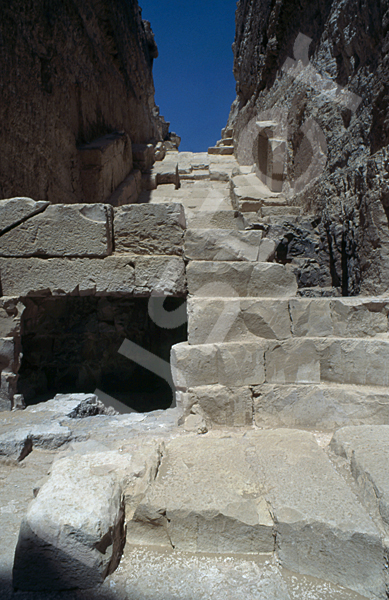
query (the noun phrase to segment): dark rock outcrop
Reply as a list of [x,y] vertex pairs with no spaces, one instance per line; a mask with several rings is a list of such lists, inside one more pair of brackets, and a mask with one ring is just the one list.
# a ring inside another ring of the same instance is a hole
[[84,201],[80,173],[80,163],[77,147],[105,135],[118,131],[125,131],[133,143],[142,143],[161,139],[162,125],[155,109],[152,63],[158,52],[149,23],[142,20],[137,0],[10,0],[0,4],[0,197],[28,196],[53,202],[70,203]]
[[[388,56],[389,34],[389,2],[385,0],[298,0],[239,0],[237,8],[234,71],[237,82],[237,98],[230,113],[229,126],[234,126],[234,143],[236,148],[247,124],[258,114],[261,120],[284,118],[287,135],[287,144],[284,189],[293,189],[288,202],[303,207],[304,212],[320,216],[320,229],[326,246],[327,270],[333,285],[341,289],[344,295],[381,293],[389,288],[389,146],[389,63]],[[304,128],[310,119],[317,127],[313,142],[319,141],[322,145],[325,168],[309,177],[309,185],[293,188],[293,184],[307,169],[315,150]]]

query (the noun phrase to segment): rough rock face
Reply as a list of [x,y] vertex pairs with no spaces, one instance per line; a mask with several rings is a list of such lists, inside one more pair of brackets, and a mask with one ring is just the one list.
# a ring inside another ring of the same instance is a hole
[[262,129],[275,127],[272,144],[274,174],[277,157],[284,153],[283,192],[289,192],[288,203],[302,206],[305,211],[321,216],[318,234],[324,243],[321,253],[327,254],[327,273],[335,287],[345,295],[381,293],[389,287],[389,217],[388,160],[389,122],[387,115],[389,99],[389,64],[387,54],[389,39],[389,3],[385,0],[370,3],[353,0],[304,0],[300,2],[293,0],[239,0],[236,15],[236,27],[234,72],[237,80],[237,98],[232,108],[228,125],[234,128],[234,143],[236,151],[251,119],[262,121]]
[[83,201],[82,183],[80,175],[81,161],[76,147],[116,131],[125,131],[133,143],[162,139],[162,125],[154,101],[154,89],[152,77],[152,63],[158,52],[149,23],[142,21],[137,0],[81,0],[75,3],[71,0],[25,2],[21,0],[11,0],[0,6],[0,77],[1,84],[0,123],[1,164],[0,169],[0,198],[29,195],[56,203],[71,203]]

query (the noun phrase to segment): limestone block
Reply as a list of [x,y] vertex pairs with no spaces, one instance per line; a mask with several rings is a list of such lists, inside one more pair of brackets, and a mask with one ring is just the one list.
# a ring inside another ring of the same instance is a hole
[[354,339],[346,340],[334,339],[315,343],[320,354],[321,372],[321,377],[322,381],[363,385],[389,386],[389,372],[387,367],[389,359],[389,342],[381,340],[362,340]]
[[265,375],[264,352],[268,345],[259,343],[246,343],[236,342],[236,343],[217,344],[217,360],[218,378],[217,383],[230,387],[233,386],[239,386],[256,385],[265,381]]
[[309,384],[320,383],[321,378],[320,361],[320,355],[313,340],[297,339],[293,339],[279,342],[269,342],[269,347],[265,354],[266,383],[300,383]]
[[12,406],[12,402],[13,398],[16,393],[17,389],[17,380],[18,376],[11,372],[2,372],[0,375],[0,411],[7,411],[11,410]]
[[130,252],[138,254],[183,255],[183,240],[185,225],[185,217],[184,208],[179,204],[145,204],[129,205],[114,210],[114,224],[115,252],[120,253]]
[[224,161],[219,163],[211,162],[209,168],[209,175],[211,181],[229,181],[232,175],[233,170],[237,165],[236,161],[230,162]]
[[186,289],[185,264],[183,259],[172,256],[137,256],[135,259],[135,285],[134,292],[138,295],[148,295],[152,293],[166,295],[186,295]]
[[23,296],[66,295],[84,295],[95,294],[103,296],[110,295],[130,294],[134,293],[135,274],[134,261],[129,257],[110,256],[104,259],[61,259],[57,258],[47,259],[34,258],[24,259],[0,259],[0,280],[4,295],[11,296]]
[[22,197],[17,197],[15,198],[0,200],[0,235],[5,231],[12,227],[16,226],[35,215],[43,211],[48,207],[50,203],[46,201],[34,201],[33,199]]
[[82,145],[78,148],[80,160],[80,177],[85,201],[89,203],[105,202],[133,169],[133,161],[131,143],[130,139],[126,133],[112,133],[96,139],[90,143]]
[[108,198],[107,202],[111,205],[116,207],[119,206],[136,203],[142,190],[142,174],[140,170],[134,169],[115,190],[112,195]]
[[13,373],[17,372],[18,365],[17,350],[17,345],[14,338],[0,338],[0,372],[4,372]]
[[0,297],[0,337],[12,337],[20,335],[20,331],[21,319],[25,306],[20,302],[18,298],[14,298]]
[[282,427],[331,431],[348,425],[377,424],[389,424],[389,396],[385,391],[378,388],[359,387],[348,385],[331,385],[327,384],[313,385],[284,385],[278,384],[270,385],[266,384],[254,388],[254,408],[255,424],[261,428],[275,428]]
[[198,153],[193,153],[190,159],[190,161],[191,165],[194,170],[204,170],[209,168],[210,164],[210,158],[207,152],[200,152]]
[[273,523],[269,509],[257,481],[256,474],[247,464],[243,447],[231,439],[212,439],[190,435],[170,441],[166,448],[157,477],[136,510],[132,522],[128,523],[127,540],[131,543],[173,547],[177,550],[193,552],[233,553],[262,552],[272,552],[274,548]]
[[[257,261],[260,251],[262,235],[261,231],[233,231],[214,229],[190,229],[186,231],[185,240],[185,253],[186,257],[192,260],[208,260],[223,261],[234,260]],[[274,241],[271,246],[274,253]]]
[[252,264],[244,262],[209,262],[191,261],[187,267],[188,289],[190,294],[203,297],[243,296],[262,297],[282,297],[295,296],[297,289],[296,278],[292,272],[282,265],[274,263],[258,263]]
[[10,431],[4,433],[0,433],[0,456],[3,456],[16,459],[21,461],[32,451],[33,447],[51,450],[58,449],[64,444],[72,439],[72,432],[68,427],[64,426],[57,422],[50,423],[34,424],[31,425],[27,424],[18,429]]
[[242,214],[228,210],[209,211],[202,210],[190,215],[187,219],[187,227],[191,229],[204,229],[208,228],[212,229],[219,228],[217,229],[236,230],[244,230],[245,226]]
[[92,454],[70,456],[53,463],[50,478],[41,488],[37,497],[30,505],[20,530],[14,561],[13,584],[16,589],[36,591],[45,590],[85,589],[93,587],[102,582],[108,573],[112,572],[118,565],[125,540],[123,490],[119,471],[125,469],[130,459],[115,452],[97,452]]
[[333,334],[333,325],[331,317],[331,309],[330,300],[326,299],[290,299],[289,304],[293,335],[297,337],[325,337]]
[[45,257],[104,257],[112,253],[112,209],[109,205],[97,204],[85,204],[63,205],[59,204],[49,206],[44,212],[34,216],[0,236],[0,257],[30,257],[34,256]]
[[218,383],[218,364],[217,347],[212,344],[206,344],[199,346],[190,346],[186,341],[172,346],[171,355],[171,368],[173,380],[176,388],[185,390],[196,385],[209,385]]
[[381,544],[381,536],[374,523],[343,479],[336,471],[311,434],[303,431],[281,429],[270,431],[249,432],[245,443],[255,443],[256,459],[252,458],[250,464],[259,471],[262,467],[267,491],[266,498],[272,509],[276,524],[278,557],[282,566],[296,572],[322,578],[347,587],[365,596],[385,597],[384,568],[384,550]]
[[372,337],[383,334],[387,334],[388,328],[389,300],[384,300],[377,298],[341,298],[331,300],[331,312],[334,331],[334,335],[340,337]]
[[346,458],[350,461],[351,471],[362,492],[362,497],[366,505],[372,504],[377,506],[380,515],[385,524],[389,526],[389,482],[388,475],[389,453],[389,424],[384,425],[362,425],[358,427],[345,427],[335,432],[329,447],[337,454]]
[[154,162],[154,154],[155,156],[154,146],[151,144],[132,144],[132,151],[134,167],[138,169],[143,172],[150,169]]
[[187,415],[192,409],[201,414],[206,422],[213,426],[230,427],[249,427],[253,425],[253,407],[252,394],[249,387],[228,387],[221,385],[213,385],[211,386],[199,386],[189,389],[183,409]]
[[188,340],[190,344],[196,344],[222,342],[253,341],[259,338],[272,339],[286,339],[291,337],[291,326],[287,300],[260,299],[250,298],[245,299],[235,298],[196,298],[189,298],[187,307],[188,315]]
[[157,163],[153,166],[152,173],[156,175],[156,179],[157,185],[166,184],[175,184],[176,190],[179,186],[179,182],[178,163],[176,159],[171,155],[167,155],[163,161]]

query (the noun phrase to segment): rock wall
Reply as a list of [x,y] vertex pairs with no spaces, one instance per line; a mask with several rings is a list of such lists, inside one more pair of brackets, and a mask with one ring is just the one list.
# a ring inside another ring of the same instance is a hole
[[0,172],[0,197],[27,196],[48,200],[53,203],[85,202],[80,172],[82,166],[77,147],[111,133],[124,131],[134,144],[162,140],[163,125],[154,102],[154,89],[152,75],[152,63],[158,52],[149,23],[142,20],[137,0],[28,0],[11,0],[0,5],[0,145],[1,149]]
[[[389,2],[385,0],[365,1],[343,0],[239,0],[236,15],[236,36],[234,46],[234,72],[237,82],[237,98],[232,107],[228,125],[234,128],[234,145],[237,150],[250,122],[256,118],[263,122],[276,120],[286,139],[284,182],[283,192],[288,193],[289,203],[302,206],[305,212],[319,216],[320,222],[317,231],[321,254],[326,256],[327,283],[339,289],[345,295],[382,293],[389,288],[389,190],[388,186],[389,128],[388,110],[389,100],[389,63],[387,57],[389,38]],[[315,172],[313,159],[319,154]]]

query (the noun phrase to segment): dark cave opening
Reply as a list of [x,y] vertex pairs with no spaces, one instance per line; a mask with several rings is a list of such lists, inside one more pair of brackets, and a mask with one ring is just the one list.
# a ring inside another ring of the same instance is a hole
[[[24,395],[27,406],[53,398],[58,393],[93,393],[97,388],[139,413],[168,408],[172,404],[173,392],[168,382],[119,353],[123,341],[128,340],[169,363],[171,346],[187,339],[187,323],[174,328],[167,328],[157,325],[151,317],[154,298],[114,297],[97,297],[93,296],[77,297],[24,298],[25,309],[22,324],[22,358],[17,391]],[[184,303],[184,298],[166,297],[162,308],[167,312],[174,311]]]

